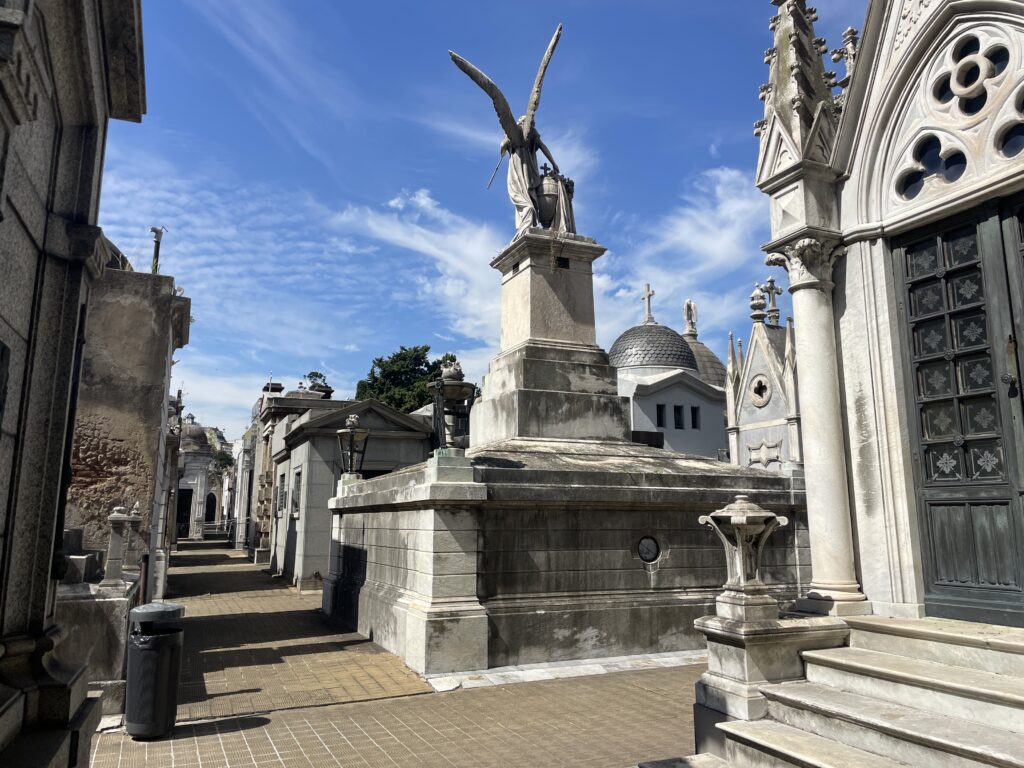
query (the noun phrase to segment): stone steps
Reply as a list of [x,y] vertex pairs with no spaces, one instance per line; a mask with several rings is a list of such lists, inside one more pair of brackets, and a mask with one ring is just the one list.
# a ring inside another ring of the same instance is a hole
[[1024,630],[942,619],[905,620],[876,617],[852,617],[845,620],[851,631],[849,647],[802,651],[807,680],[762,686],[759,690],[769,702],[766,720],[725,722],[717,725],[725,736],[725,757],[728,768],[780,768],[787,765],[808,768],[891,768],[898,765],[925,768],[1024,768]]
[[818,735],[771,720],[723,722],[718,726],[726,735],[726,760],[729,768],[779,768],[793,766],[801,768],[906,768],[907,763],[900,763],[841,743]]
[[728,768],[728,764],[723,760],[715,755],[707,754],[703,754],[682,758],[673,758],[648,762],[640,763],[637,768]]
[[1024,678],[1000,674],[856,648],[849,647],[819,651],[805,651],[802,655],[806,665],[806,676],[808,681],[941,715],[949,716],[984,724],[997,723],[1007,730],[1024,733]]
[[1005,675],[1024,677],[1024,629],[943,619],[918,619],[906,620],[877,617],[858,617],[845,620],[851,629],[850,643],[851,647]]
[[760,690],[769,700],[769,717],[780,723],[814,733],[825,734],[849,746],[885,756],[915,766],[942,766],[1024,768],[1024,739],[1021,735],[986,725],[927,712],[902,705],[811,683],[800,682],[766,686]]

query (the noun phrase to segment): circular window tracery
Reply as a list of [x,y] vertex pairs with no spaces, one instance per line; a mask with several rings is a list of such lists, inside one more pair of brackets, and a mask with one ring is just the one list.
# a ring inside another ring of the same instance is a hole
[[967,168],[967,159],[965,154],[958,150],[947,153],[944,158],[941,140],[932,134],[922,138],[915,146],[912,156],[920,167],[903,175],[897,186],[899,193],[907,200],[915,199],[922,191],[928,178],[940,175],[946,182],[955,182],[963,176]]
[[[1024,149],[1024,122],[1016,122],[1003,130],[998,139],[998,149],[1007,158],[1017,157]],[[1024,91],[1018,97],[1015,106],[1018,118],[1024,118]]]
[[954,48],[951,68],[944,72],[936,82],[933,88],[933,95],[938,104],[947,105],[956,100],[959,108],[964,115],[973,116],[981,112],[989,102],[988,81],[998,77],[1006,70],[1010,62],[1010,52],[1004,45],[998,44],[983,52],[981,43],[977,37],[970,35],[963,40]]
[[756,407],[761,408],[768,404],[772,395],[772,388],[769,380],[764,374],[759,374],[751,380],[749,391],[751,401]]

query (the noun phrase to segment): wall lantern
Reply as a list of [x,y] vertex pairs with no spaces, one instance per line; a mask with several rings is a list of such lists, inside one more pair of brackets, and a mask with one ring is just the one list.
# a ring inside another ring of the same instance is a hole
[[460,364],[456,361],[453,365],[442,367],[440,377],[428,385],[434,397],[434,430],[438,449],[453,447],[464,449],[468,447],[469,426],[469,415],[477,395],[477,388],[475,384],[466,382]]
[[359,415],[352,414],[346,418],[346,427],[337,431],[342,463],[343,474],[358,474],[362,472],[363,464],[371,430],[364,428],[359,428]]

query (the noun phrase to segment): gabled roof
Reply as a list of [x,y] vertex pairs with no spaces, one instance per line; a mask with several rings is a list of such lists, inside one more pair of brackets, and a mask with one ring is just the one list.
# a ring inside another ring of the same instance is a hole
[[409,415],[375,400],[370,399],[361,401],[351,401],[339,403],[340,407],[326,413],[306,414],[307,418],[300,418],[285,437],[286,443],[295,444],[303,434],[315,431],[332,431],[343,428],[349,415],[361,415],[372,412],[396,426],[397,431],[405,431],[428,435],[432,432],[431,426],[421,419]]
[[678,385],[711,399],[718,399],[724,403],[725,399],[724,389],[712,386],[706,383],[693,372],[681,369],[652,375],[639,377],[631,377],[638,383],[632,397],[653,395],[670,387]]

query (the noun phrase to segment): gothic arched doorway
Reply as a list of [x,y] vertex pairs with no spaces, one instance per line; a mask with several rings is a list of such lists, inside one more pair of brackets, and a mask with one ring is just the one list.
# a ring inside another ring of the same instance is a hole
[[205,522],[210,523],[215,522],[216,512],[216,497],[214,493],[211,492],[207,494],[205,501]]

